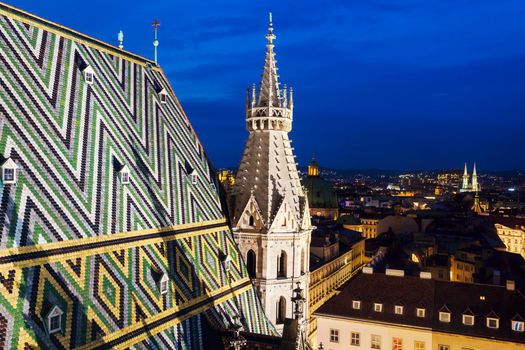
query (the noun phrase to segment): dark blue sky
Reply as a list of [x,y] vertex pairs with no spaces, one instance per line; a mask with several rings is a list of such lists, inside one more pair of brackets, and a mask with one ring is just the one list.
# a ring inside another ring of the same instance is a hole
[[74,6],[68,1],[10,0],[10,4],[114,44],[118,30],[124,30],[126,49],[152,58],[152,21],[156,16],[161,21],[159,59],[215,167],[237,166],[248,134],[244,127],[244,100],[246,87],[259,81],[264,58],[268,10],[274,13],[277,58],[282,82],[294,87],[295,106],[294,129],[291,135],[300,165],[305,165],[314,152],[322,166],[337,168],[426,169],[461,168],[464,161],[477,161],[479,169],[525,169],[525,0],[419,0],[391,1],[384,0],[262,1],[231,0],[225,1],[88,1]]

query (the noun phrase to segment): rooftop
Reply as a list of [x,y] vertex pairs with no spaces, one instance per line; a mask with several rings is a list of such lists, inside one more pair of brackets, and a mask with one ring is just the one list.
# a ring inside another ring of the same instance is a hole
[[[503,286],[476,284],[456,283],[409,276],[401,277],[375,273],[371,274],[362,273],[343,285],[340,293],[331,299],[317,310],[316,314],[341,318],[356,319],[361,319],[366,322],[383,322],[416,327],[422,327],[445,332],[485,338],[490,338],[525,343],[524,333],[511,330],[511,320],[523,320],[525,313],[525,297],[517,290],[509,290]],[[464,312],[471,312],[475,317],[475,324],[471,326],[463,325],[462,316]],[[487,328],[486,319],[488,315],[499,319],[499,329]],[[439,311],[449,310],[451,315],[449,323],[439,321]],[[404,307],[402,316],[394,313],[394,305],[400,305]],[[374,303],[383,303],[383,312],[374,312]],[[417,317],[415,308],[425,308],[425,317]],[[360,309],[354,309],[350,300],[359,300],[361,304]]]

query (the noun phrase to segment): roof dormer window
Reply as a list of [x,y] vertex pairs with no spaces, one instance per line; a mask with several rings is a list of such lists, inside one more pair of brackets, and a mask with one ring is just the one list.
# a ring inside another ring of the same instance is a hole
[[163,88],[159,93],[159,99],[161,104],[166,104],[168,100],[168,94],[165,88]]
[[126,185],[130,183],[130,171],[128,166],[126,165],[124,165],[119,172],[119,177],[122,184]]
[[399,315],[403,315],[404,309],[404,307],[400,305],[395,305],[394,310],[395,314]]
[[416,311],[416,316],[420,318],[424,318],[425,316],[426,311],[425,308],[417,308]]
[[83,72],[85,82],[90,85],[94,83],[94,71],[92,67],[88,65],[82,70],[82,74]]
[[5,184],[15,184],[17,179],[17,171],[18,167],[14,161],[10,158],[9,158],[1,165],[1,169],[2,181]]
[[169,280],[167,274],[164,273],[159,281],[158,285],[161,296],[167,293],[168,289]]
[[512,329],[513,331],[520,332],[524,332],[525,325],[523,321],[519,321],[513,320],[511,323]]
[[487,317],[486,322],[486,326],[489,328],[494,329],[498,329],[499,327],[499,319],[494,317]]
[[361,308],[361,301],[357,300],[353,300],[352,303],[352,308],[358,310]]
[[198,175],[197,173],[194,169],[188,174],[189,178],[189,179],[192,185],[196,185],[198,182]]
[[442,322],[446,323],[450,323],[451,316],[450,312],[439,312],[439,321]]
[[56,305],[52,307],[52,308],[46,317],[46,322],[48,333],[49,334],[57,333],[62,331],[62,319],[63,311]]
[[374,303],[374,311],[377,312],[382,312],[383,310],[383,304],[381,303]]
[[469,326],[473,326],[475,321],[475,316],[473,315],[463,314],[462,317],[462,323],[465,325]]

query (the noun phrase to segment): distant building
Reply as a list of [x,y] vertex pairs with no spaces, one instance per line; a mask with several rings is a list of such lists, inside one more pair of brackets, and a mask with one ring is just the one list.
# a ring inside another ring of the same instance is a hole
[[478,181],[477,174],[476,164],[474,162],[472,177],[470,182],[469,180],[469,176],[467,167],[467,163],[465,163],[463,177],[462,181],[462,185],[460,189],[460,192],[479,192],[481,189],[480,185]]
[[308,167],[308,172],[306,177],[302,179],[302,184],[307,191],[307,193],[311,216],[318,216],[333,219],[337,219],[339,213],[337,196],[331,183],[321,177],[318,164],[314,157]]
[[351,279],[336,296],[319,308],[314,314],[317,319],[317,332],[316,345],[322,343],[324,348],[333,350],[354,348],[377,349],[456,350],[463,349],[489,350],[500,349],[511,350],[525,348],[524,326],[525,308],[525,298],[515,287],[513,281],[507,281],[507,286],[454,283],[429,279],[428,274],[422,273],[420,277],[405,276],[402,270],[387,270],[385,275],[373,273],[366,267],[361,274]]
[[328,235],[324,237],[313,234],[311,249],[312,256],[310,260],[310,274],[308,300],[309,320],[309,328],[308,337],[312,341],[315,337],[317,326],[316,319],[310,315],[337,293],[338,288],[359,272],[365,262],[364,252],[365,248],[364,240],[357,231],[348,231],[343,229],[338,232],[336,236]]
[[489,216],[487,218],[490,222],[494,223],[497,233],[499,237],[506,247],[506,251],[519,254],[525,258],[525,220],[516,218],[508,217]]

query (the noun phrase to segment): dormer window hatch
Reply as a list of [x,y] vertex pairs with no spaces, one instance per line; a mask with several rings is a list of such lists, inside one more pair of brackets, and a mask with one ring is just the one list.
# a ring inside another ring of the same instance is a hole
[[352,308],[358,310],[361,308],[361,301],[357,300],[353,300],[352,303]]
[[90,85],[94,83],[94,72],[93,68],[89,65],[88,65],[82,70],[82,74],[83,72],[85,82]]
[[188,175],[190,180],[192,184],[192,185],[196,185],[198,182],[198,175],[196,171],[194,170],[192,170]]
[[395,305],[394,310],[395,314],[399,315],[403,315],[404,309],[405,308],[401,305]]
[[381,303],[374,303],[374,311],[377,312],[382,312],[383,308],[383,304]]
[[128,166],[126,165],[124,165],[119,172],[119,177],[122,184],[126,185],[130,183],[130,170]]
[[162,104],[166,104],[168,100],[168,93],[166,89],[164,88],[163,87],[159,93],[159,97],[161,105]]
[[62,319],[63,311],[56,305],[54,305],[46,317],[46,323],[47,329],[49,334],[57,333],[62,331]]
[[420,318],[424,318],[425,316],[426,311],[425,308],[417,308],[416,311],[416,316]]
[[165,272],[160,279],[158,283],[158,285],[159,291],[161,295],[167,294],[169,282],[168,276]]
[[18,167],[12,158],[8,158],[1,166],[1,170],[2,180],[3,184],[15,184],[17,180],[17,171]]
[[221,253],[221,255],[220,257],[223,268],[225,272],[229,272],[231,268],[232,260],[230,256]]

